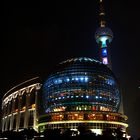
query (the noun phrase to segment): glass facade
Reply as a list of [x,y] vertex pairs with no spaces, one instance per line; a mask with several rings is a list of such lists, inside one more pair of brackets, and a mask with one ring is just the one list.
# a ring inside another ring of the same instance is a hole
[[45,82],[43,86],[43,96],[45,111],[46,113],[51,112],[73,111],[102,111],[117,112],[119,108],[120,100],[120,94],[116,79],[114,75],[109,68],[102,64],[92,59],[88,58],[74,58],[76,59],[69,60],[60,64],[58,67],[56,72],[55,72],[51,75],[49,77]]
[[43,105],[44,103],[45,114],[39,117],[39,122],[39,126],[38,124],[39,131],[43,131],[43,129],[50,128],[52,129],[57,128],[64,128],[77,129],[78,125],[86,122],[91,130],[94,129],[104,129],[107,127],[113,127],[117,128],[119,125],[126,129],[127,125],[125,122],[127,117],[119,113],[118,112],[120,105],[121,100],[121,96],[116,78],[110,69],[105,65],[100,62],[90,58],[82,57],[80,58],[75,58],[64,61],[57,66],[55,70],[47,79],[43,84],[42,87]]
[[[48,77],[45,81],[40,83],[38,77],[33,78],[26,81],[14,87],[7,92],[4,96],[2,100],[2,126],[1,124],[2,131],[13,130],[18,131],[25,128],[32,127],[40,132],[44,131],[44,129],[49,128],[53,129],[58,128],[64,128],[77,129],[79,125],[86,125],[88,129],[94,130],[95,133],[99,131],[103,130],[107,128],[114,128],[121,127],[125,130],[128,125],[125,123],[127,119],[125,115],[118,113],[119,107],[120,109],[121,96],[116,78],[112,72],[107,66],[100,62],[90,58],[84,57],[80,57],[66,60],[57,65],[55,69]],[[42,102],[44,107],[44,114],[42,114]],[[41,95],[44,99],[39,100]]]

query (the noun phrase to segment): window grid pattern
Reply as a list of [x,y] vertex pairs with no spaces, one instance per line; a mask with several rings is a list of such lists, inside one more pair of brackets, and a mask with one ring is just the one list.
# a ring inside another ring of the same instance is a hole
[[63,63],[59,65],[55,72],[50,75],[48,79],[44,82],[43,89],[43,96],[45,111],[46,113],[64,111],[71,111],[80,110],[78,111],[85,110],[102,111],[117,112],[119,108],[121,98],[118,86],[117,81],[114,75],[108,67],[104,65],[97,62],[91,61],[93,62],[85,61],[84,59],[80,61],[75,61]]

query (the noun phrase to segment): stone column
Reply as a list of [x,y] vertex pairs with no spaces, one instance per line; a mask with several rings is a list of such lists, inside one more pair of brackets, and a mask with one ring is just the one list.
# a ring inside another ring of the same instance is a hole
[[2,123],[1,121],[2,125],[2,133],[4,130],[5,122],[5,118],[2,118]]
[[8,126],[9,128],[9,123],[10,119],[8,115],[9,115],[10,109],[10,104],[11,106],[10,101],[8,101],[7,106],[6,114],[7,118],[6,116],[6,121],[5,130],[9,130],[9,129]]
[[28,122],[29,114],[29,110],[30,96],[29,89],[26,89],[26,93],[23,94],[26,94],[26,101],[25,105],[26,103],[25,115],[24,124],[24,128],[28,128]]
[[38,119],[37,121],[38,117],[38,101],[37,103],[38,99],[37,101],[38,97],[38,91],[36,90],[34,94],[35,94],[35,106],[34,115],[34,119],[33,128],[38,131],[36,127],[38,123]]
[[19,93],[17,97],[18,99],[18,110],[17,114],[16,127],[17,132],[19,130],[20,120],[20,115],[21,103],[22,97]]
[[15,99],[12,99],[12,106],[11,113],[10,126],[10,130],[14,129],[13,128],[14,117],[15,107]]
[[2,121],[2,131],[6,130],[5,129],[5,122],[6,110],[5,104],[3,104],[2,113],[3,111],[2,118],[3,118]]

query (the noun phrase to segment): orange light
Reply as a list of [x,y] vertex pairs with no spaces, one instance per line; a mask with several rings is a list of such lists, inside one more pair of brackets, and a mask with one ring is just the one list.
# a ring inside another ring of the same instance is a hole
[[78,114],[73,114],[76,116],[78,116]]
[[33,105],[30,107],[35,108],[35,104],[31,104]]

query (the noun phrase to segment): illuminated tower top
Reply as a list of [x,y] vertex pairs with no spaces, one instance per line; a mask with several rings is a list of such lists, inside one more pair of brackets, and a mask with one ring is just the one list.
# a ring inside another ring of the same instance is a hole
[[104,64],[111,68],[111,63],[109,50],[108,46],[109,48],[109,42],[110,44],[113,38],[113,33],[110,28],[106,27],[105,14],[105,12],[103,4],[103,0],[99,0],[99,15],[100,19],[99,24],[99,28],[96,30],[95,35],[96,42],[99,44],[100,50],[100,59],[103,63]]

